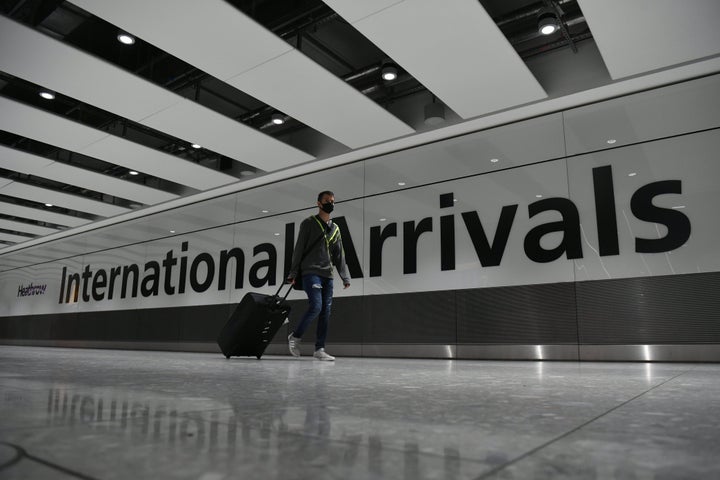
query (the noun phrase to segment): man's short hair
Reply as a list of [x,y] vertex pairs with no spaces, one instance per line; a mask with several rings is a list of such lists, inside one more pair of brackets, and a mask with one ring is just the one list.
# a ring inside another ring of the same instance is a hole
[[323,196],[327,195],[332,196],[334,197],[334,193],[332,191],[326,190],[327,191],[323,191],[318,194],[317,201],[320,202]]

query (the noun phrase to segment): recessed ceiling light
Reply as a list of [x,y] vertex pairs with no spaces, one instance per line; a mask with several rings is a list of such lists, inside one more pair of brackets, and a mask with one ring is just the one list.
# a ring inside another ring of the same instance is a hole
[[549,35],[553,33],[557,30],[557,25],[556,27],[555,23],[550,20],[546,20],[542,26],[540,28],[540,32],[544,35]]
[[279,113],[276,112],[271,115],[271,120],[273,124],[277,125],[281,125],[285,123],[285,117],[283,114]]
[[382,79],[386,81],[392,81],[396,79],[398,75],[397,67],[391,64],[387,64],[382,67],[381,72]]
[[267,210],[263,210],[260,212],[265,213],[269,213],[269,211]]
[[242,170],[240,173],[241,176],[249,176],[254,175],[255,172],[248,170]]
[[41,91],[39,95],[43,98],[47,100],[51,100],[55,99],[55,95],[53,92],[47,91]]
[[609,144],[615,144],[617,140],[615,139],[608,139],[606,142]]
[[400,186],[404,186],[407,184],[404,182],[398,182],[398,184],[396,185]]
[[632,172],[627,175],[630,177],[632,177],[637,175],[637,173],[636,172]]
[[492,162],[490,163],[495,163],[499,162],[499,159],[497,158],[493,158],[489,160]]
[[555,32],[559,29],[559,24],[556,12],[549,8],[544,8],[540,13],[538,17],[538,29],[541,34],[545,35],[549,35]]
[[542,195],[541,194],[537,194],[536,197],[537,198],[542,198]]
[[169,232],[174,234],[176,231],[174,230],[170,230]]
[[679,205],[677,206],[673,206],[672,209],[682,209],[686,207],[683,205]]
[[455,202],[458,202],[458,200],[459,199],[455,198],[454,197],[453,202],[457,203]]
[[280,236],[280,233],[276,232],[275,231],[274,236]]
[[201,145],[194,143],[190,146],[193,147],[191,148],[198,149],[202,148]]
[[118,33],[117,39],[122,43],[126,45],[131,45],[135,43],[135,38],[131,35],[128,34],[124,32],[123,32],[119,34]]
[[51,207],[54,205],[50,203],[45,203],[45,206],[50,207]]
[[139,173],[139,172],[132,170],[131,169],[128,173],[131,175],[138,175]]
[[380,218],[379,221],[383,222],[387,220],[386,218]]

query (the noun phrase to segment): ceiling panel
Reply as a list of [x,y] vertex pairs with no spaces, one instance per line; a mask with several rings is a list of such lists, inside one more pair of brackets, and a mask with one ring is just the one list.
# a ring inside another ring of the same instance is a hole
[[148,187],[143,185],[74,167],[62,163],[56,162],[44,169],[40,174],[41,176],[68,184],[78,186],[103,193],[149,205],[171,200],[179,197],[178,195]]
[[151,188],[143,185],[112,177],[55,161],[39,156],[0,145],[0,168],[16,171],[76,186],[146,204],[153,204],[178,198],[178,195]]
[[[31,239],[33,237],[26,237],[18,235],[11,234],[5,233],[0,232],[0,241],[11,242],[16,243],[20,243]],[[1,249],[3,247],[1,246],[0,246]]]
[[0,168],[14,171],[29,175],[35,175],[36,174],[54,162],[54,160],[10,148],[0,144]]
[[[205,147],[239,161],[266,171],[271,171],[292,166],[299,163],[313,160],[314,157],[280,141],[276,141],[262,132],[246,127],[237,122],[229,121],[227,117],[188,100],[182,101],[143,120],[143,124],[161,131],[172,131],[174,135]],[[246,130],[239,135],[238,129]],[[268,145],[269,140],[274,144]]]
[[73,0],[72,3],[181,59],[223,80],[239,74],[292,49],[290,45],[277,37],[227,3],[221,0],[205,0],[201,2],[194,0],[124,0],[120,2],[113,0]]
[[[198,143],[211,150],[265,171],[281,168],[312,159],[312,156],[232,119],[228,118],[91,55],[83,52],[32,29],[0,16],[0,66],[1,70],[86,103],[184,140]],[[224,57],[223,62],[234,66],[232,60]],[[216,58],[204,52],[203,58]],[[254,50],[233,48],[234,51]],[[156,27],[166,22],[158,22]]]
[[[405,0],[351,24],[463,118],[469,118],[545,98],[546,93],[491,18],[477,0]],[[356,0],[323,0],[344,18],[356,11]]]
[[84,147],[108,136],[107,132],[94,129],[24,104],[0,96],[0,130],[4,130],[18,135],[37,140],[72,151],[77,152]]
[[675,65],[720,53],[720,3],[716,0],[694,0],[690,1],[662,0],[577,0],[580,6],[612,78],[617,79]]
[[68,215],[53,212],[37,208],[33,208],[6,202],[0,201],[0,214],[50,223],[72,227],[81,225],[92,222],[90,220]]
[[204,190],[238,181],[236,178],[156,150],[151,149],[115,136],[107,136],[107,137],[81,150],[80,153],[130,168],[136,170],[198,189]]
[[12,182],[0,188],[0,194],[13,197],[20,198],[43,203],[50,203],[57,206],[69,209],[101,216],[108,217],[132,211],[126,208],[86,198],[36,186],[17,182]]
[[[345,20],[352,23],[403,1],[405,0],[364,0],[362,1],[351,1],[343,2],[342,9],[342,15]],[[332,6],[330,1],[325,1],[325,3]]]
[[363,95],[345,82],[334,76],[299,52],[295,50],[269,61],[250,71],[229,80],[228,83],[268,103],[282,107],[282,112],[298,119],[349,147],[356,148],[413,133],[413,129],[386,111],[376,103]]
[[140,119],[177,102],[177,95],[155,86],[143,79],[28,27],[0,15],[0,70],[112,112],[129,119]]
[[26,223],[10,220],[0,218],[0,229],[10,230],[35,235],[46,235],[58,232],[61,230],[54,228],[44,227]]
[[[351,148],[355,148],[412,133],[412,129],[359,92],[299,52],[293,50],[289,44],[222,0],[192,1],[157,0],[153,1],[137,0],[119,2],[112,0],[75,0],[76,4],[96,15],[152,43],[163,50],[199,68]],[[342,107],[343,117],[353,121],[337,121],[338,105]]]
[[203,190],[235,182],[236,178],[182,159],[103,132],[67,119],[24,104],[0,97],[0,129],[26,137],[99,159],[184,185]]

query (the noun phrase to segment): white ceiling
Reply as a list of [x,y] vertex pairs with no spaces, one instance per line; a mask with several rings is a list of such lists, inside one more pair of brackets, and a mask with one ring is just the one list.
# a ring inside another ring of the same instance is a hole
[[720,52],[720,2],[716,0],[690,0],[686,1],[666,0],[578,0],[608,69],[614,80],[716,55]]
[[546,93],[479,2],[472,0],[405,0],[370,14],[370,9],[359,13],[356,0],[325,0],[332,8],[347,19],[366,15],[358,20],[349,22],[422,83],[440,99],[463,118],[470,118],[544,98]]
[[[425,92],[391,104],[380,104],[224,0],[77,0],[69,2],[216,78],[218,83],[240,90],[271,108],[300,121],[310,136],[336,143],[341,154],[323,158],[292,145],[288,140],[251,127],[59,39],[0,15],[0,72],[37,85],[188,143],[194,143],[278,178],[346,161],[427,141],[454,134],[460,129],[484,128],[503,122],[511,111],[528,112],[528,106],[541,106],[562,96],[575,106],[598,96],[585,92],[627,76],[636,76],[632,89],[643,89],[643,77],[659,70],[670,70],[720,54],[720,2],[713,0],[672,1],[668,0],[578,0],[597,47],[581,49],[579,53],[544,57],[541,78],[518,53],[485,8],[476,0],[325,0],[326,4],[389,59],[423,85]],[[220,187],[242,189],[241,177],[117,135],[113,130],[90,127],[70,117],[10,98],[0,91],[0,130],[157,178],[157,184],[144,185],[10,146],[0,146],[0,169],[29,177],[0,176],[0,202],[0,249],[42,236],[131,212],[128,201],[147,206],[175,203],[178,196],[196,194]],[[448,122],[431,128],[422,122],[422,108],[433,95],[449,109]],[[584,80],[576,68],[594,61],[597,72],[610,72]],[[32,185],[32,177],[49,180],[75,188],[67,190]],[[571,72],[578,81],[572,86],[556,80]],[[95,196],[81,196],[77,188],[97,192]],[[336,51],[353,47],[329,44]],[[47,202],[65,210],[42,207]],[[589,50],[598,58],[581,57]],[[163,182],[173,182],[174,188],[163,188]],[[113,204],[104,197],[123,199]],[[553,86],[562,83],[562,92]]]

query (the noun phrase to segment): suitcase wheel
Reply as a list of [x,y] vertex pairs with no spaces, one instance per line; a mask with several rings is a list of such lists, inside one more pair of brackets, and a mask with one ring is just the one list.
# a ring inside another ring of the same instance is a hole
[[261,359],[261,355],[256,355],[256,357],[259,361]]
[[225,355],[226,359],[230,359],[230,355]]

